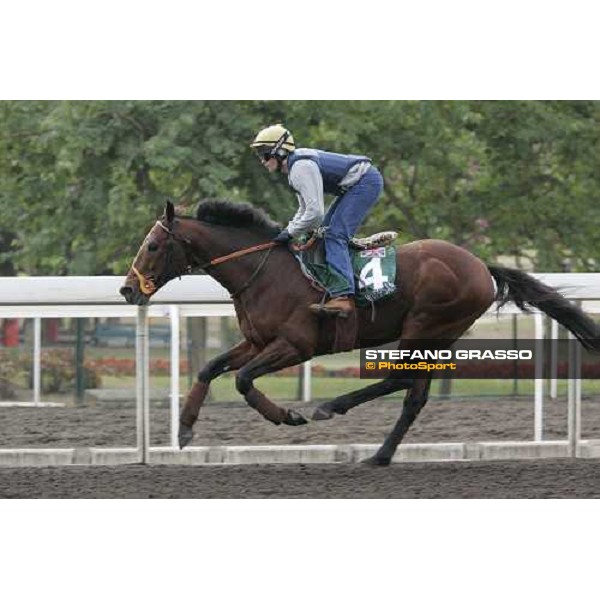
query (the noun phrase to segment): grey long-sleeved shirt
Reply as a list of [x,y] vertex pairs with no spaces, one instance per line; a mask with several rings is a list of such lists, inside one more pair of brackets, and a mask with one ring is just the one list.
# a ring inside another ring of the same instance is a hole
[[323,181],[319,168],[313,160],[300,160],[294,164],[289,174],[289,182],[292,188],[296,191],[299,207],[295,215],[286,228],[291,235],[296,237],[315,229],[321,224],[324,214]]
[[[302,235],[319,227],[325,214],[324,206],[323,180],[319,168],[313,160],[298,160],[294,164],[289,174],[289,182],[292,188],[296,191],[299,207],[295,215],[286,228],[289,233],[295,237]],[[354,165],[340,183],[340,187],[348,188],[355,184],[372,165],[366,161]]]

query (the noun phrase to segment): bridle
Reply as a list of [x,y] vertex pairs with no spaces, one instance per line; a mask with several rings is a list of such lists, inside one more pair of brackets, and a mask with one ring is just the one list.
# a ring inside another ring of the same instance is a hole
[[[138,279],[141,291],[147,295],[151,295],[162,285],[176,277],[192,273],[196,270],[206,270],[229,261],[246,255],[264,250],[268,250],[253,273],[242,287],[230,295],[234,298],[238,296],[249,287],[259,274],[266,262],[272,250],[278,243],[272,241],[241,249],[199,264],[191,248],[192,241],[188,238],[177,235],[173,228],[167,226],[159,220],[155,223],[168,234],[167,251],[165,262],[165,270],[161,278],[160,284],[156,282],[154,278],[145,276],[132,264],[132,270]],[[180,242],[180,247],[184,253],[186,263],[183,269],[173,269],[173,242]]]

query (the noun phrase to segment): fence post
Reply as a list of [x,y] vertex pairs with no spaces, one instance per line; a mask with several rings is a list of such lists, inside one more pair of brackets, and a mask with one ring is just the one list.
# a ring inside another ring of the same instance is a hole
[[170,347],[170,416],[171,446],[176,449],[178,446],[178,425],[179,415],[180,373],[179,369],[180,357],[180,322],[179,307],[176,305],[170,305],[169,310],[171,334]]
[[552,400],[556,400],[558,395],[558,342],[559,334],[558,323],[552,319],[551,324],[551,347],[550,370],[550,397]]
[[312,374],[311,363],[310,359],[301,365],[301,369],[303,374],[302,385],[302,400],[305,402],[311,402],[311,387],[312,383],[311,378]]
[[76,401],[78,405],[82,404],[85,391],[84,349],[84,318],[76,318],[76,334],[75,355],[76,393],[75,391]]
[[139,306],[137,311],[136,330],[136,362],[137,408],[136,413],[137,435],[137,447],[139,455],[139,461],[143,464],[148,464],[149,460],[149,355],[148,332],[148,323],[147,306]]
[[33,384],[34,406],[40,406],[41,388],[41,342],[42,338],[41,331],[41,317],[35,317],[34,320],[33,368]]
[[535,345],[536,350],[535,357],[535,371],[534,394],[534,441],[542,441],[543,435],[543,393],[544,389],[543,370],[544,359],[543,346],[544,337],[543,322],[543,317],[541,313],[534,313]]
[[568,403],[568,434],[569,456],[575,459],[578,455],[578,448],[581,432],[581,372],[582,352],[580,343],[569,333],[568,343],[569,347],[568,354],[569,358]]
[[[512,331],[513,349],[517,350],[518,346],[518,317],[515,313],[512,316]],[[513,364],[513,389],[512,394],[515,398],[518,394],[518,369],[519,365],[518,360],[515,360]]]

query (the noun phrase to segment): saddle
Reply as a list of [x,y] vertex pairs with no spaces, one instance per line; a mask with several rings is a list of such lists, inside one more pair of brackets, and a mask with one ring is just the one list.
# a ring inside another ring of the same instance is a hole
[[[366,306],[384,298],[396,291],[395,279],[396,273],[396,253],[393,244],[398,234],[392,230],[375,234],[365,238],[352,238],[349,243],[349,250],[354,272],[356,289],[355,301],[358,306]],[[306,243],[293,247],[295,254],[300,263],[303,272],[315,287],[332,296],[338,295],[346,286],[346,280],[328,265],[325,259],[325,249],[323,239],[324,230],[320,228]]]

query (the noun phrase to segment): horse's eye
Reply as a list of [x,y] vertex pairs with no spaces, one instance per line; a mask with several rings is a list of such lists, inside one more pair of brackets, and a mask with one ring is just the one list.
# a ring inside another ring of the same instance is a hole
[[148,249],[150,252],[154,252],[158,250],[158,244],[155,242],[150,242],[148,245]]

